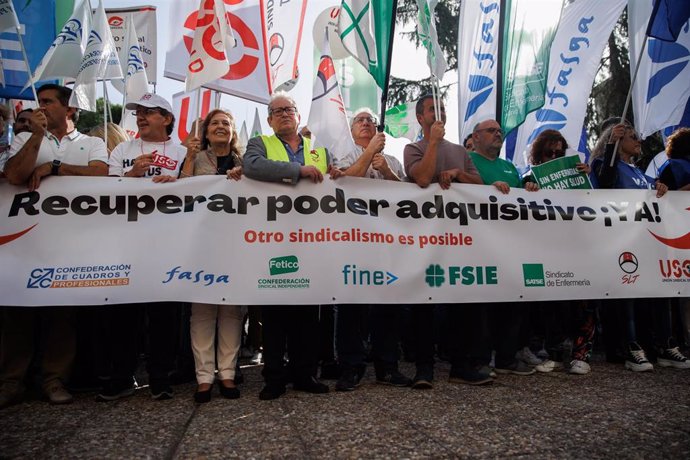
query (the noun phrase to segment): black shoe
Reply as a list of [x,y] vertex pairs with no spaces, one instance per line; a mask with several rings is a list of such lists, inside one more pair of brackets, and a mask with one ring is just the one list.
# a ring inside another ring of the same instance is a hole
[[397,369],[394,369],[389,371],[384,374],[377,374],[376,381],[378,384],[389,385],[397,387],[408,387],[412,384],[412,380],[400,373]]
[[212,386],[210,386],[207,390],[203,391],[201,391],[197,390],[194,394],[194,401],[197,403],[207,403],[211,401]]
[[237,385],[244,383],[244,376],[240,369],[238,368],[237,367],[235,374],[234,383]]
[[411,388],[414,389],[420,390],[433,389],[433,375],[431,374],[418,372],[415,376],[412,381]]
[[276,385],[266,385],[259,394],[259,400],[272,400],[276,399],[285,394],[286,390],[284,386]]
[[172,387],[168,384],[151,384],[150,387],[151,395],[152,399],[160,401],[172,399],[173,395],[173,391]]
[[224,398],[229,399],[240,399],[240,392],[239,388],[235,387],[227,387],[223,385],[222,381],[219,381],[218,384],[220,393]]
[[457,383],[471,385],[485,385],[490,384],[494,381],[488,373],[484,373],[478,370],[469,369],[465,369],[457,371],[452,368],[448,379],[450,383]]
[[315,379],[314,377],[309,377],[311,378],[301,379],[293,383],[293,388],[294,390],[306,392],[316,394],[324,394],[329,392],[329,387]]
[[104,402],[117,400],[123,398],[134,395],[135,390],[133,382],[112,381],[112,380],[106,383],[103,389],[96,397],[96,401]]
[[345,367],[341,376],[338,380],[335,386],[335,391],[353,391],[356,387],[360,385],[364,372],[364,368]]

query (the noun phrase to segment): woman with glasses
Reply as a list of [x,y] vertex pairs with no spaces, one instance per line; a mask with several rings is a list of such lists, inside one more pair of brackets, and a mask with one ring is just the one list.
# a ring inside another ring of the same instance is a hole
[[[216,367],[218,371],[220,394],[229,399],[236,399],[241,396],[236,384],[236,367],[241,341],[241,331],[245,310],[243,306],[193,303],[190,323],[192,348],[194,357],[198,387],[193,399],[198,403],[210,402]],[[180,176],[181,178],[202,175],[221,175],[234,180],[240,180],[242,173],[242,162],[238,149],[238,136],[232,114],[222,109],[215,109],[208,114],[202,123],[200,132],[201,138],[192,137],[187,141],[188,151]],[[223,244],[220,239],[217,244]]]

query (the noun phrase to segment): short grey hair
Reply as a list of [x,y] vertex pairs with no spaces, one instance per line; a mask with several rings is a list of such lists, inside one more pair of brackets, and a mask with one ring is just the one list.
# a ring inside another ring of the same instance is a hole
[[271,115],[271,109],[273,104],[275,100],[280,99],[285,99],[289,101],[293,107],[297,108],[297,104],[293,97],[288,94],[287,92],[283,91],[275,91],[271,96],[268,103],[268,114]]
[[377,119],[377,116],[370,107],[362,107],[352,112],[353,115],[349,122],[351,129],[354,124],[354,123],[356,116],[362,113],[366,113],[370,115],[373,119]]

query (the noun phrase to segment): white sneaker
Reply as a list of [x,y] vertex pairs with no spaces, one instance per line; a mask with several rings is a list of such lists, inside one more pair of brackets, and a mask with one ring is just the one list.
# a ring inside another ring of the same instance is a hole
[[547,359],[534,367],[537,372],[548,373],[563,367],[562,363]]
[[658,356],[657,362],[659,366],[664,367],[672,367],[678,369],[690,369],[690,360],[685,356],[681,353],[678,347],[672,347],[674,348],[664,349],[661,355]]
[[73,397],[64,387],[59,381],[52,382],[44,387],[44,391],[49,400],[53,404],[67,404],[73,402]]
[[515,356],[518,360],[522,361],[531,366],[535,366],[542,363],[544,361],[539,358],[531,351],[527,346],[517,352]]
[[625,362],[625,368],[635,372],[653,371],[653,366],[646,357],[645,351],[640,347],[640,345],[632,341],[629,346],[628,355]]
[[577,375],[585,375],[591,372],[591,368],[589,364],[585,361],[581,360],[572,360],[570,366],[569,373]]

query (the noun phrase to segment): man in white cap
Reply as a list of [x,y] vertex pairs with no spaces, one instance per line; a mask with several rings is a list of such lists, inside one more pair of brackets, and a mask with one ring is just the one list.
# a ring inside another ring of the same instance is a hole
[[[107,314],[112,336],[111,343],[112,364],[110,378],[96,398],[100,401],[112,401],[134,394],[134,372],[137,367],[139,336],[138,327],[142,312],[147,315],[149,352],[146,365],[149,376],[149,387],[153,399],[160,400],[170,399],[173,395],[169,375],[173,371],[177,342],[176,332],[179,328],[178,313],[182,304],[174,302],[153,302],[145,304],[118,305],[110,307]],[[171,105],[163,97],[147,92],[139,100],[127,103],[125,109],[135,111],[140,138],[121,143],[111,153],[108,164],[110,176],[151,178],[155,182],[167,182],[176,180],[187,152],[186,148],[172,141],[170,137],[175,121]]]
[[155,182],[168,182],[177,178],[186,153],[186,148],[172,141],[170,137],[174,127],[175,120],[170,103],[160,96],[152,93],[146,93],[137,101],[131,101],[126,104],[125,109],[135,111],[138,130],[140,138],[122,143],[112,150],[108,163],[110,176],[129,177],[152,177]]

